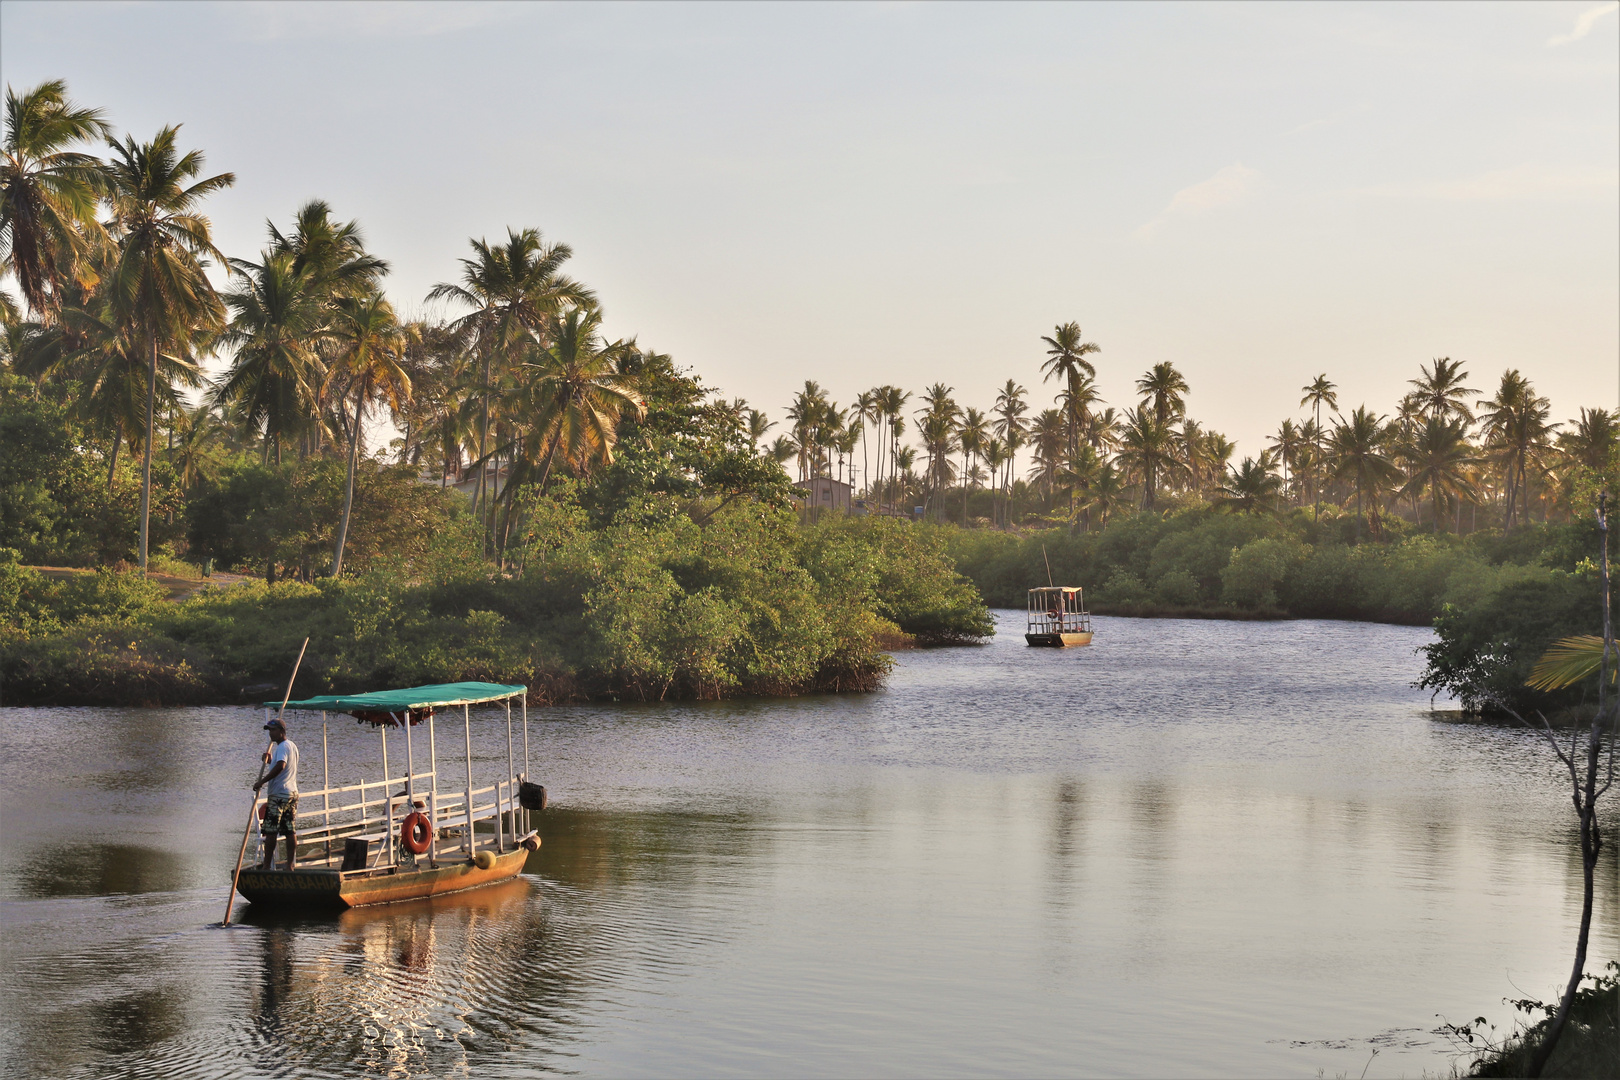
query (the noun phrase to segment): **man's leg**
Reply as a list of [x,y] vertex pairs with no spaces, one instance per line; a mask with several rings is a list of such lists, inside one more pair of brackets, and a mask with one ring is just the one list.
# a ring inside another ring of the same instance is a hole
[[264,856],[259,868],[263,870],[272,870],[278,839],[277,833],[269,834],[261,834]]
[[287,862],[286,869],[291,871],[294,867],[297,839],[296,833],[287,833],[285,837],[287,848]]

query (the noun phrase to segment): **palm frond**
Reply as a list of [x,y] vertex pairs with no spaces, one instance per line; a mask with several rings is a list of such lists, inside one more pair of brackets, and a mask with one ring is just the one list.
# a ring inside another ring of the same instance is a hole
[[[1576,635],[1561,639],[1550,646],[1534,666],[1526,685],[1536,690],[1551,691],[1565,688],[1597,675],[1603,662],[1604,641],[1602,637],[1595,635]],[[1610,672],[1610,682],[1615,682],[1616,672]]]

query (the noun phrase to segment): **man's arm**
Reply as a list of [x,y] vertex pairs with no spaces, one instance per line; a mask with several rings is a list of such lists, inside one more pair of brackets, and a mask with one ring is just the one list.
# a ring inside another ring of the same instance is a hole
[[285,770],[286,764],[284,760],[277,762],[265,776],[252,787],[256,793],[265,784],[269,782]]

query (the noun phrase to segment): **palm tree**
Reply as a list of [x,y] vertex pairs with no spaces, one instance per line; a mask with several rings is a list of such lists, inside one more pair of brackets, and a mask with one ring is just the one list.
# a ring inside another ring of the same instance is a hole
[[1082,340],[1083,334],[1078,324],[1073,321],[1056,326],[1052,336],[1041,338],[1048,345],[1047,358],[1042,364],[1043,382],[1058,379],[1060,387],[1060,397],[1065,404],[1068,423],[1068,450],[1074,450],[1078,445],[1082,420],[1081,411],[1085,403],[1079,385],[1084,378],[1096,378],[1095,366],[1084,357],[1100,352],[1100,346]]
[[1159,425],[1167,428],[1171,422],[1185,414],[1185,395],[1190,392],[1186,380],[1169,361],[1156,364],[1141,378],[1136,381],[1135,387],[1143,403],[1152,403],[1154,417]]
[[1053,336],[1043,336],[1042,340],[1047,346],[1047,360],[1043,361],[1044,381],[1055,377],[1066,383],[1082,372],[1095,378],[1096,373],[1095,366],[1084,357],[1101,352],[1099,346],[1082,340],[1083,333],[1078,323],[1072,321],[1055,326]]
[[90,284],[88,253],[98,242],[105,243],[107,236],[95,218],[103,186],[102,163],[97,157],[67,149],[77,143],[107,137],[111,131],[100,110],[79,108],[67,99],[65,82],[53,79],[19,95],[7,87],[5,139],[0,151],[0,266],[15,273],[24,303],[48,326],[59,308],[65,276],[77,276],[82,284]]
[[1405,451],[1408,461],[1408,480],[1399,493],[1416,497],[1426,485],[1430,490],[1434,519],[1434,531],[1439,532],[1442,495],[1450,503],[1475,494],[1468,471],[1478,460],[1467,440],[1466,433],[1467,422],[1461,419],[1447,420],[1432,416],[1425,420],[1422,428]]
[[1480,392],[1462,385],[1468,374],[1461,364],[1446,358],[1436,358],[1432,367],[1420,365],[1420,378],[1408,381],[1415,389],[1408,395],[1416,405],[1418,416],[1442,420],[1455,418],[1469,425],[1473,420],[1473,416],[1464,399]]
[[296,212],[292,230],[284,235],[271,223],[267,221],[273,252],[291,257],[293,272],[311,279],[314,289],[333,295],[362,295],[376,289],[390,268],[387,262],[366,252],[362,233],[356,221],[337,222],[332,219],[331,207],[323,199],[307,202]]
[[211,457],[219,440],[224,433],[224,427],[219,415],[211,405],[204,404],[190,409],[180,409],[177,415],[176,433],[177,439],[171,450],[171,459],[181,484],[186,490],[194,490],[201,481],[210,477],[214,468]]
[[405,341],[393,309],[380,293],[338,299],[331,335],[337,349],[328,382],[341,388],[339,399],[352,394],[355,409],[349,424],[350,448],[344,502],[330,575],[340,577],[349,525],[367,400],[380,395],[391,407],[400,408],[413,390],[408,375],[400,365]]
[[1246,456],[1239,467],[1224,474],[1217,505],[1240,512],[1253,513],[1272,510],[1282,488],[1282,481],[1272,470],[1266,455],[1258,461]]
[[1600,408],[1589,409],[1582,407],[1579,419],[1569,421],[1569,429],[1559,434],[1556,445],[1566,460],[1580,467],[1598,472],[1610,466],[1620,445],[1620,425],[1615,414]]
[[749,440],[750,448],[757,452],[760,441],[776,423],[769,420],[767,414],[761,410],[755,409],[749,409],[745,415],[746,434]]
[[1315,472],[1313,479],[1315,506],[1312,520],[1319,520],[1321,500],[1321,470],[1323,461],[1321,408],[1325,405],[1337,412],[1336,386],[1322,373],[1302,389],[1303,396],[1299,403],[1301,407],[1309,405],[1315,410],[1314,426]]
[[474,497],[474,513],[484,504],[486,465],[489,437],[492,364],[499,359],[507,371],[516,371],[528,337],[541,334],[547,319],[568,308],[595,307],[597,298],[589,289],[559,272],[573,252],[567,244],[546,244],[537,229],[509,230],[506,245],[492,246],[482,239],[469,241],[475,255],[462,261],[461,283],[440,283],[429,290],[428,301],[451,301],[472,310],[450,324],[480,358],[478,458],[480,471]]
[[256,431],[262,426],[266,439],[273,444],[275,463],[281,464],[284,438],[306,427],[314,413],[324,368],[316,346],[326,332],[327,310],[308,276],[295,271],[293,255],[266,253],[261,264],[232,259],[231,267],[242,283],[223,297],[233,317],[220,339],[220,345],[236,351],[231,367],[214,391],[213,401],[221,406],[233,401],[241,403],[240,417]]
[[933,407],[919,412],[919,432],[928,456],[927,481],[930,498],[934,502],[935,515],[940,521],[944,519],[943,494],[949,486],[954,470],[949,457],[955,449],[955,426],[956,406],[948,397],[950,388],[936,383],[925,396],[924,400],[934,399]]
[[981,452],[984,463],[993,480],[992,493],[992,524],[998,527],[1003,524],[1001,503],[1002,487],[1004,472],[1010,461],[1011,455],[1006,442],[1000,438],[992,436],[984,441]]
[[1482,416],[1486,445],[1490,456],[1502,465],[1505,508],[1503,530],[1510,531],[1514,527],[1516,505],[1523,504],[1526,519],[1529,512],[1529,477],[1531,466],[1539,466],[1550,447],[1552,434],[1557,425],[1549,425],[1550,400],[1535,394],[1532,385],[1515,368],[1503,373],[1497,395],[1484,403]]
[[862,478],[869,490],[871,485],[870,474],[870,465],[867,453],[866,426],[870,423],[876,423],[879,415],[877,400],[878,391],[874,389],[862,393],[857,396],[851,410],[852,416],[859,427],[859,439],[863,460]]
[[998,393],[994,410],[997,419],[994,430],[1005,446],[1005,459],[1003,465],[1003,475],[997,480],[998,486],[1005,484],[1007,491],[1009,513],[1013,476],[1016,469],[1016,452],[1023,444],[1027,426],[1022,416],[1029,410],[1025,397],[1028,391],[1014,380],[1009,378]]
[[[585,472],[594,464],[611,464],[620,416],[628,412],[641,419],[646,411],[632,380],[620,375],[617,359],[626,347],[624,342],[604,343],[600,334],[601,315],[598,309],[574,309],[550,320],[547,337],[551,343],[542,350],[526,392],[535,445],[546,447],[541,467],[540,488],[544,493],[557,455],[574,468]],[[509,482],[508,491],[517,486]]]
[[1285,492],[1290,485],[1294,487],[1297,494],[1297,483],[1293,483],[1297,477],[1296,467],[1302,443],[1300,431],[1295,425],[1292,419],[1285,419],[1280,425],[1277,433],[1269,438],[1270,446],[1284,470]]
[[963,475],[963,528],[968,526],[968,502],[972,467],[969,459],[975,459],[982,451],[989,432],[989,419],[978,409],[969,407],[961,414],[956,433],[957,441],[964,458]]
[[903,412],[912,395],[908,392],[891,385],[883,388],[881,407],[888,422],[889,457],[891,480],[895,487],[896,493],[894,497],[898,500],[898,487],[901,471],[898,455],[900,447],[900,440],[905,424]]
[[1062,412],[1054,407],[1041,411],[1030,426],[1031,443],[1034,449],[1034,460],[1031,472],[1039,476],[1049,501],[1053,497],[1058,473],[1065,460],[1067,451],[1066,432],[1067,421]]
[[183,356],[224,326],[225,309],[204,272],[205,259],[225,260],[212,241],[210,222],[195,211],[205,197],[235,183],[231,172],[196,181],[205,161],[199,150],[181,154],[176,147],[177,127],[168,126],[147,143],[106,141],[115,156],[105,170],[112,213],[111,228],[120,248],[107,283],[113,309],[121,324],[141,343],[148,358],[147,409],[140,506],[139,560],[143,572],[147,565],[152,452],[159,352],[166,347]]
[[1142,482],[1142,508],[1149,511],[1155,507],[1159,479],[1179,466],[1175,452],[1175,439],[1173,431],[1167,423],[1161,423],[1155,414],[1145,406],[1126,411],[1121,438],[1120,458]]
[[1090,513],[1095,510],[1098,515],[1099,526],[1105,525],[1108,518],[1120,506],[1124,504],[1126,491],[1126,480],[1112,462],[1103,460],[1091,479],[1082,504],[1082,509],[1086,516],[1086,526],[1089,530]]
[[1400,480],[1402,471],[1388,453],[1396,434],[1384,417],[1372,414],[1365,406],[1360,406],[1334,428],[1329,447],[1336,479],[1350,480],[1356,494],[1359,539],[1360,523],[1365,522],[1373,538],[1381,534],[1379,507],[1383,493]]

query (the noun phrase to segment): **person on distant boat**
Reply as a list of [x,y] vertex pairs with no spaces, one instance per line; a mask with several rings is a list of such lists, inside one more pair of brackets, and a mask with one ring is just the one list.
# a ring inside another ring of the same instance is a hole
[[267,797],[268,803],[261,828],[264,845],[264,858],[260,869],[267,870],[272,868],[279,836],[285,836],[287,843],[287,870],[293,869],[297,841],[296,830],[298,748],[287,736],[286,728],[280,718],[275,718],[265,725],[273,744],[265,753],[263,760],[271,766],[269,772],[253,786],[255,793],[268,784]]

